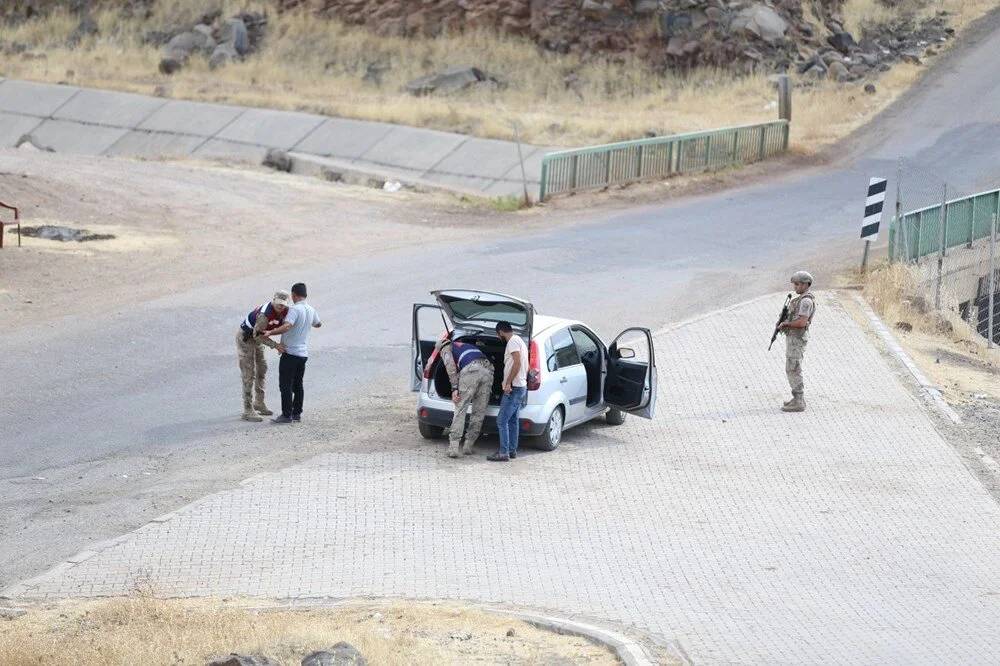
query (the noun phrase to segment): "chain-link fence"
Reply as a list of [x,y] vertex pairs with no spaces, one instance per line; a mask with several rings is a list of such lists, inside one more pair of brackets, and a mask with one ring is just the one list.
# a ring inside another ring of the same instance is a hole
[[1000,340],[1000,262],[997,245],[1000,190],[971,192],[945,180],[941,176],[920,165],[901,160],[897,166],[894,214],[889,236],[889,255],[891,260],[912,263],[920,276],[920,290],[936,310],[951,310],[957,313],[992,345]]

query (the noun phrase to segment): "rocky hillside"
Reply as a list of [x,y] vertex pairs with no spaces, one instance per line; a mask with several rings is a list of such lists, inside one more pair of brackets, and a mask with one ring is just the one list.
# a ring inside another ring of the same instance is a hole
[[[486,30],[528,37],[545,50],[609,59],[625,53],[636,54],[656,68],[678,70],[707,66],[746,71],[785,71],[794,69],[818,78],[858,80],[899,60],[919,60],[925,51],[950,36],[945,16],[873,27],[868,34],[851,34],[844,29],[841,0],[421,0],[273,0],[276,11],[306,10],[353,25],[362,25],[383,36],[429,37],[469,30]],[[6,0],[0,9],[8,19],[29,18],[60,6],[85,15],[91,6],[119,7],[131,14],[148,12],[156,0]],[[876,0],[896,7],[906,0]],[[217,0],[204,2],[207,11],[220,4]]]

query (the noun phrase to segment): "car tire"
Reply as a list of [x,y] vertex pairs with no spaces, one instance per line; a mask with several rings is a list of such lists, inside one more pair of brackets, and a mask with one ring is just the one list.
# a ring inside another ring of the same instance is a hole
[[420,433],[423,438],[430,440],[440,439],[443,435],[444,431],[443,427],[427,424],[422,422],[418,422],[418,428]]
[[616,426],[624,424],[627,416],[627,413],[615,408],[610,408],[605,416],[606,423],[609,425]]
[[557,449],[560,443],[563,434],[564,418],[563,408],[561,406],[555,408],[550,416],[545,428],[540,436],[536,438],[535,444],[534,448],[544,451],[552,451]]

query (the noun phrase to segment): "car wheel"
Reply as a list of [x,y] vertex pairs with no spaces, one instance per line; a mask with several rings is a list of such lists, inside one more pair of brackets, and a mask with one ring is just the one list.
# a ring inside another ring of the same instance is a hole
[[552,451],[558,448],[563,433],[564,419],[562,407],[558,407],[553,410],[542,434],[537,439],[536,448],[545,451]]
[[443,435],[444,431],[443,427],[427,424],[422,422],[418,422],[419,431],[422,437],[429,440],[440,439]]
[[621,425],[625,422],[627,414],[624,412],[616,408],[610,408],[606,414],[605,419],[607,424],[616,426]]

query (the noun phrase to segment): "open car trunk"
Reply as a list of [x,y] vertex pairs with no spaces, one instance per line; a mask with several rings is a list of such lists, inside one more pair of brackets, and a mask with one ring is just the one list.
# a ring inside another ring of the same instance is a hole
[[[503,377],[503,368],[505,345],[499,338],[482,334],[459,336],[456,341],[475,344],[494,365],[494,379],[490,394],[489,405],[499,405],[502,393],[501,388]],[[452,385],[443,361],[438,357],[435,361],[432,375],[436,392],[440,396],[450,398],[452,391]]]

